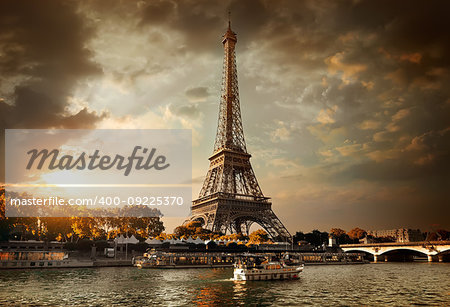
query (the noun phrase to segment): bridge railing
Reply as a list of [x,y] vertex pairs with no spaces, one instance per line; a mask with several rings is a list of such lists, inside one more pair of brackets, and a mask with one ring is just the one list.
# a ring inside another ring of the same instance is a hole
[[351,244],[341,244],[340,246],[341,248],[362,247],[372,247],[393,246],[419,246],[440,245],[450,245],[450,241],[446,240],[448,241],[429,241],[407,242],[395,242],[373,243]]

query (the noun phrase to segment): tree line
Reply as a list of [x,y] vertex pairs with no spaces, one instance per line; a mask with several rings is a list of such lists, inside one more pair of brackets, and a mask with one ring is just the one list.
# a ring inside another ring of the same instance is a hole
[[[377,243],[391,242],[395,242],[397,238],[391,237],[374,237],[367,234],[367,231],[358,227],[356,227],[347,232],[345,230],[338,228],[333,228],[328,232],[322,232],[318,230],[314,230],[308,233],[298,232],[293,236],[294,243],[297,244],[308,243],[315,246],[319,246],[327,243],[330,236],[335,239],[337,244],[353,244],[360,243],[360,239],[367,238]],[[450,232],[444,229],[438,229],[432,231],[424,232],[423,235],[425,241],[429,241],[450,240]]]
[[103,212],[97,212],[98,216],[92,216],[80,217],[76,216],[68,217],[6,217],[5,212],[5,208],[6,200],[4,187],[0,187],[0,241],[15,240],[36,240],[70,242],[77,242],[82,239],[97,240],[108,240],[122,234],[134,235],[136,238],[145,240],[146,238],[160,235],[165,229],[159,216],[143,217],[137,216],[143,212],[139,208],[132,208],[120,209],[120,212],[108,212],[108,214],[117,213],[119,216],[102,216]]
[[[263,229],[258,229],[247,236],[240,233],[227,235],[202,228],[201,222],[195,221],[176,227],[173,234],[164,233],[165,228],[157,211],[153,217],[138,217],[144,212],[137,206],[130,208],[120,209],[116,216],[93,216],[81,217],[77,216],[67,217],[5,217],[5,210],[6,199],[4,187],[0,187],[0,241],[13,240],[37,240],[69,242],[77,242],[83,239],[88,239],[94,241],[112,239],[119,235],[133,235],[142,242],[149,237],[161,240],[167,239],[198,238],[205,240],[218,240],[247,242],[247,244],[274,243]],[[367,237],[367,231],[357,227],[347,232],[339,228],[332,228],[329,233],[316,230],[306,233],[299,231],[293,237],[294,244],[310,244],[314,246],[319,246],[327,243],[330,236],[336,239],[336,243],[341,244],[359,243],[360,239]],[[449,240],[450,236],[448,231],[441,229],[424,233],[427,241]],[[394,238],[371,238],[383,242],[395,241]]]

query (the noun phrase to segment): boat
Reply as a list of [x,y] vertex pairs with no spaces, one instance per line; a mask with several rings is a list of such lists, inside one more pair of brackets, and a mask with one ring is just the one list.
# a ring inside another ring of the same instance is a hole
[[300,274],[304,268],[304,264],[293,262],[289,262],[282,259],[272,261],[271,259],[262,261],[257,257],[248,257],[239,259],[234,265],[234,281],[247,281],[270,280],[300,279]]
[[218,252],[214,253],[184,252],[180,253],[153,251],[146,252],[143,256],[135,257],[133,260],[133,266],[140,268],[159,268],[161,269],[168,268],[224,268],[233,266],[234,257],[230,254]]

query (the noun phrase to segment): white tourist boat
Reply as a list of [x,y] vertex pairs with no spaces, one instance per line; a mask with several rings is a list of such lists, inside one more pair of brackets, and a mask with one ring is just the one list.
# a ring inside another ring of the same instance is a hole
[[245,262],[239,261],[235,263],[234,270],[234,281],[247,281],[270,280],[275,280],[296,279],[300,278],[300,274],[304,268],[304,264],[288,265],[283,261],[266,261],[260,264],[253,262]]

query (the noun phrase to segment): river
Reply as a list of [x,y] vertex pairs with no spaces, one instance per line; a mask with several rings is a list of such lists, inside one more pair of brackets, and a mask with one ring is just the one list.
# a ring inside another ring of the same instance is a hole
[[31,270],[0,270],[0,305],[20,304],[41,306],[74,305],[86,305],[97,306],[119,304],[135,306],[152,305],[174,306],[185,305],[237,305],[290,306],[305,305],[336,306],[340,305],[353,306],[367,305],[374,306],[400,306],[423,305],[450,306],[450,263],[379,263],[362,265],[334,265],[306,266],[300,280],[286,281],[231,282],[232,269],[140,269],[129,267]]

